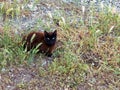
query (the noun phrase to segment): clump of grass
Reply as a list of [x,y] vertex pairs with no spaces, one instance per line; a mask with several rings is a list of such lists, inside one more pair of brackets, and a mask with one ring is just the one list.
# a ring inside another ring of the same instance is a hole
[[9,30],[9,27],[6,26],[3,30],[4,31],[3,34],[0,35],[0,56],[1,54],[0,61],[0,69],[11,66],[12,65],[17,65],[31,63],[33,61],[34,57],[37,52],[37,49],[34,50],[27,53],[26,52],[23,48],[22,42],[22,38],[14,33],[14,32]]
[[[9,36],[9,35],[4,32],[3,36],[1,36],[1,41],[0,39],[1,46],[0,44],[1,50],[0,54],[1,52],[1,60],[0,58],[1,62],[0,60],[1,64],[0,62],[2,68],[3,67],[4,67],[8,65],[13,64],[16,62],[15,58],[20,56],[17,54],[20,54],[20,48],[16,46],[18,45],[15,43],[15,39],[14,41],[13,38]],[[18,52],[16,52],[17,49]],[[19,58],[18,59],[19,61]]]
[[113,14],[110,12],[106,14],[104,13],[105,14],[101,13],[100,12],[100,16],[98,18],[99,22],[98,29],[102,31],[104,34],[108,34],[112,32],[114,32],[114,34],[118,36],[119,34],[120,36],[119,30],[118,26],[119,28],[120,26],[119,22],[120,24],[120,18],[118,14]]
[[38,1],[39,0],[35,0],[35,2],[34,2],[32,7],[29,6],[28,8],[28,4],[30,3],[29,0],[22,1],[18,1],[14,0],[11,2],[8,0],[0,2],[0,15],[1,13],[3,17],[3,21],[15,18],[19,18],[24,16],[29,17],[30,15],[30,9],[31,9],[35,6]]
[[11,3],[6,1],[2,2],[1,1],[0,13],[4,14],[3,15],[3,21],[4,21],[8,18],[10,17],[13,18],[17,15],[20,15],[20,7],[21,9],[20,4],[19,6],[17,2],[15,2]]

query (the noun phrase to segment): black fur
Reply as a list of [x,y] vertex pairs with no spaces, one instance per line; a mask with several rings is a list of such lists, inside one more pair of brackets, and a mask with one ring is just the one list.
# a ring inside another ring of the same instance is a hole
[[49,46],[51,46],[55,44],[56,42],[56,35],[57,37],[56,33],[56,29],[53,33],[49,33],[45,31],[44,30],[45,38],[44,36],[45,43]]

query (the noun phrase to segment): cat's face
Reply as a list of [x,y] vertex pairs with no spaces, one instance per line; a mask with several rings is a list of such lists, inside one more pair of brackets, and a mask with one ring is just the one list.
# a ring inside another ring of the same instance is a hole
[[50,46],[54,45],[56,42],[57,35],[57,31],[56,30],[53,32],[48,32],[44,31],[44,35],[45,35],[44,39],[46,44]]

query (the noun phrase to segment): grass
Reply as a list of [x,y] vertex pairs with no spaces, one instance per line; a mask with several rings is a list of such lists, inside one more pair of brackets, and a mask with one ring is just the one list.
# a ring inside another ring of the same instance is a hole
[[[110,11],[106,13],[103,11],[95,13],[93,6],[90,12],[85,11],[85,14],[81,14],[82,12],[75,13],[78,7],[69,5],[70,8],[72,8],[72,16],[67,15],[64,11],[69,6],[64,3],[60,3],[64,5],[63,10],[59,10],[52,13],[49,13],[47,18],[44,19],[48,20],[44,23],[40,17],[37,22],[35,26],[32,30],[37,30],[40,25],[43,29],[49,31],[53,28],[57,28],[58,32],[58,37],[57,46],[53,54],[52,59],[47,57],[42,54],[36,54],[36,49],[29,52],[24,51],[21,43],[22,37],[21,39],[22,35],[15,34],[12,30],[12,25],[4,21],[3,30],[1,28],[0,32],[5,31],[2,33],[0,33],[0,70],[0,74],[3,79],[2,82],[3,82],[1,86],[4,88],[12,84],[10,87],[18,89],[26,90],[33,89],[37,90],[42,89],[70,89],[74,90],[78,89],[87,90],[107,90],[120,89],[120,82],[119,84],[120,76],[120,38],[120,17],[118,13],[114,13]],[[1,14],[8,11],[3,10]],[[25,33],[22,30],[21,33]],[[26,75],[21,78],[22,75]],[[83,18],[86,16],[85,20]],[[18,3],[14,4],[17,5]],[[11,6],[8,10],[12,7]],[[9,20],[9,15],[8,18]],[[30,31],[25,31],[28,32]]]

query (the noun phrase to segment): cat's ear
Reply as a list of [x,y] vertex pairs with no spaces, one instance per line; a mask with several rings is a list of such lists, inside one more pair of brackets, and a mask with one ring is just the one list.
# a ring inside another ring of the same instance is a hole
[[49,33],[46,31],[44,31],[44,34],[47,35]]
[[53,33],[56,35],[57,35],[57,31],[56,29]]

